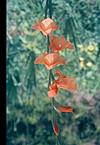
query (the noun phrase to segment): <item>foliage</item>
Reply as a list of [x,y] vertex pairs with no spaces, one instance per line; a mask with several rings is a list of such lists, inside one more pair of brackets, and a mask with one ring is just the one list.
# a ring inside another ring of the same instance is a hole
[[[46,92],[48,80],[48,73],[45,68],[41,65],[35,66],[33,62],[37,55],[43,52],[44,48],[46,51],[46,42],[44,37],[38,32],[31,29],[32,24],[44,17],[45,6],[46,0],[18,0],[16,1],[12,0],[8,0],[7,9],[7,75],[7,144],[10,145],[41,145],[56,144],[55,138],[53,137],[51,124],[50,119],[51,121],[51,109],[49,104],[49,100]],[[100,139],[100,125],[99,121],[100,117],[100,102],[100,58],[100,27],[99,23],[100,13],[100,1],[88,0],[59,0],[53,1],[53,17],[62,29],[62,30],[53,33],[61,35],[64,34],[66,38],[71,40],[75,47],[75,52],[63,51],[62,54],[69,60],[69,64],[64,68],[61,66],[57,66],[66,74],[76,77],[79,87],[77,92],[73,97],[71,93],[61,92],[57,99],[59,101],[70,104],[75,108],[75,112],[72,114],[64,114],[57,116],[59,120],[60,127],[62,139],[62,144],[73,145],[100,145],[99,137]]]

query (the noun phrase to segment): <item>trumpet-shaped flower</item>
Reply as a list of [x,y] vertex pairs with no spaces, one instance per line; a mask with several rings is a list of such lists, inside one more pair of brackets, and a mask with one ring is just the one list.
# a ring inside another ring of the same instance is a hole
[[38,30],[42,32],[43,34],[43,35],[47,36],[48,35],[52,32],[58,29],[59,29],[59,28],[54,21],[50,18],[45,18],[47,19],[40,20],[37,24],[32,26],[32,29]]
[[65,60],[64,57],[59,55],[59,53],[48,53],[46,52],[36,58],[34,63],[37,64],[44,64],[47,69],[49,70],[53,68],[57,65],[64,65],[65,64]]
[[73,46],[71,42],[66,40],[65,39],[63,35],[61,38],[60,38],[56,36],[51,34],[50,37],[50,43],[49,48],[54,52],[56,52],[62,50],[66,48],[71,49],[73,49]]
[[71,77],[66,76],[63,74],[58,70],[56,70],[56,75],[58,75],[58,79],[56,81],[57,87],[60,88],[65,89],[71,91],[75,91],[77,89],[77,85],[75,79],[73,78],[69,78]]
[[[48,95],[50,97],[55,97],[57,94],[59,90],[59,89],[63,89],[71,91],[75,91],[77,89],[77,85],[75,79],[69,77],[64,75],[65,74],[63,74],[58,70],[57,69],[56,74],[58,77],[58,79],[54,80],[52,84],[51,84],[49,88]],[[56,86],[56,92],[55,90],[53,86]],[[54,92],[56,93],[51,93]]]

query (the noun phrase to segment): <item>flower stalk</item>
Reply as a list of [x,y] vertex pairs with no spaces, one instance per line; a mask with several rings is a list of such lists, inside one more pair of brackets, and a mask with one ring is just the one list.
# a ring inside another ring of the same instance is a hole
[[[45,65],[45,67],[49,70],[48,85],[48,97],[49,97],[51,101],[52,113],[52,118],[51,123],[52,121],[52,126],[54,133],[56,137],[57,144],[60,145],[62,144],[61,141],[59,133],[60,132],[57,121],[57,116],[56,118],[57,113],[68,112],[73,112],[73,108],[70,106],[64,106],[59,103],[55,100],[56,95],[57,96],[59,89],[63,89],[71,91],[75,91],[77,89],[77,85],[74,79],[67,76],[63,74],[60,70],[56,70],[55,74],[56,74],[58,78],[56,80],[52,71],[52,69],[58,65],[65,65],[65,59],[64,57],[60,55],[59,51],[61,51],[66,48],[71,49],[73,48],[73,46],[70,41],[65,40],[64,36],[63,36],[60,38],[56,36],[52,35],[52,32],[58,29],[59,28],[56,24],[52,19],[52,0],[48,0],[46,1],[45,14],[45,19],[38,22],[36,25],[32,26],[33,29],[38,30],[46,37],[47,43],[47,52],[43,53],[43,54],[38,56],[35,60],[34,63],[37,64],[41,64]],[[48,15],[48,9],[49,11],[49,18]]]
[[[56,125],[56,129],[53,127],[55,127],[54,124],[54,110],[55,112],[53,105],[54,107],[54,98],[51,99],[52,113],[52,122],[51,120],[52,124],[52,127],[56,136],[57,144],[60,145],[61,145],[59,140],[58,137],[59,129]],[[52,17],[52,0],[47,0],[46,5],[45,18],[47,18],[47,10],[49,7],[49,14],[51,19]],[[48,91],[49,89],[50,84],[51,86],[51,81],[54,81],[55,80],[54,76],[52,72],[52,68],[50,71],[49,69],[49,75],[48,86]],[[50,39],[48,34],[47,39],[47,52],[50,53],[51,50],[51,52],[53,51],[48,48],[50,47],[48,47],[50,44]],[[49,6],[48,8],[48,4],[49,2]]]

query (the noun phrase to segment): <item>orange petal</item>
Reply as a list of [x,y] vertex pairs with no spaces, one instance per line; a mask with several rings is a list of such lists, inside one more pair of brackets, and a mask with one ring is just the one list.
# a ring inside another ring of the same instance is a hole
[[62,74],[60,70],[56,70],[55,73],[58,77],[66,77],[66,76]]
[[59,132],[59,128],[57,122],[54,122],[53,125],[53,129],[56,136],[58,136]]
[[60,77],[57,81],[56,79],[57,85],[57,87],[60,88],[65,89],[71,91],[75,91],[77,89],[77,85],[74,79],[67,77],[65,78],[61,78],[60,80]]
[[48,96],[51,98],[57,95],[58,91],[57,85],[54,83],[52,84],[51,85],[49,88],[51,89],[48,91]]
[[66,64],[65,59],[63,56],[59,56],[57,62],[57,63],[61,65],[65,65]]
[[38,56],[35,60],[34,63],[37,64],[44,64],[48,70],[52,69],[54,67],[59,64],[60,65],[64,65],[65,64],[65,60],[64,57],[59,55],[59,53],[51,53],[49,54],[47,52],[43,53],[43,54]]
[[52,28],[52,31],[59,29],[59,25],[58,27],[54,21],[48,26],[48,29]]
[[64,36],[63,35],[60,39],[61,48],[63,49],[66,48],[66,41]]
[[50,38],[50,44],[49,48],[52,49],[53,52],[56,52],[62,50],[66,48],[71,48],[69,49],[73,48],[73,45],[71,44],[72,43],[66,40],[65,39],[63,35],[61,38],[60,38],[54,35],[51,35]]
[[59,55],[59,53],[51,53],[47,55],[47,57],[46,55],[44,59],[44,63],[46,67],[46,68],[50,70],[51,69],[57,65],[59,64],[60,65],[64,65],[65,64],[65,60],[64,57]]
[[47,19],[44,19],[41,23],[44,25],[45,29],[49,28],[50,26],[53,22],[54,21],[50,18],[45,18]]
[[40,31],[46,36],[52,32],[53,31],[58,29],[58,27],[54,21],[50,18],[45,18],[47,19],[44,19],[38,22],[36,25],[32,26],[32,28]]
[[56,62],[56,61],[59,56],[59,54],[57,53],[52,53],[48,54],[45,58],[45,63],[49,65],[55,62]]
[[56,90],[51,90],[49,91],[48,92],[48,96],[51,98],[55,97],[57,94]]
[[73,112],[73,108],[70,106],[60,106],[56,109],[60,112]]
[[55,52],[60,50],[59,44],[60,42],[60,38],[54,35],[50,35],[50,47],[49,45],[50,49],[53,49],[51,50]]
[[42,29],[41,28],[41,24],[42,20],[39,20],[36,25],[33,25],[32,28],[33,29],[41,31]]
[[44,53],[40,55],[35,59],[34,63],[37,64],[44,64],[44,58],[47,54],[48,53]]
[[71,49],[73,49],[73,46],[71,42],[67,41],[66,42],[66,48]]
[[45,33],[46,36],[52,32],[52,28],[50,28],[46,30],[42,33]]

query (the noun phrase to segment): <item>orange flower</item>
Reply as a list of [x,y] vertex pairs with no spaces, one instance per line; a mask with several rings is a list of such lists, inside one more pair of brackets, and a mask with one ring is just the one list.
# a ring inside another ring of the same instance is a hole
[[55,96],[56,96],[56,95],[58,92],[58,88],[56,84],[54,83],[50,86],[49,90],[50,89],[48,92],[48,96],[51,98]]
[[53,125],[53,129],[56,136],[58,136],[59,132],[59,128],[57,122],[54,122]]
[[64,75],[58,70],[56,71],[56,75],[58,75],[58,79],[56,81],[57,87],[60,88],[65,89],[71,91],[75,91],[77,89],[77,85],[75,79],[68,77]]
[[46,18],[46,19],[40,21],[35,25],[32,26],[32,29],[35,29],[40,31],[46,36],[52,32],[58,29],[59,28],[54,21],[50,18]]
[[73,45],[71,44],[72,43],[66,40],[65,39],[63,35],[61,38],[60,38],[56,36],[51,34],[50,37],[50,43],[49,48],[54,52],[62,50],[66,48],[71,49],[73,48]]
[[48,53],[46,52],[36,58],[34,63],[37,64],[44,64],[48,70],[49,70],[56,66],[57,65],[64,65],[65,64],[65,60],[64,57],[59,55],[59,53]]
[[[57,69],[56,74],[58,77],[58,79],[54,80],[52,84],[51,84],[49,88],[50,90],[48,92],[48,96],[51,97],[55,97],[57,95],[58,91],[60,88],[71,91],[75,91],[77,89],[77,85],[75,81],[75,79],[68,77],[63,74],[58,70]],[[55,87],[56,85],[56,91],[55,89],[54,85]]]
[[56,79],[57,87],[60,88],[65,89],[70,91],[74,91],[78,88],[77,87],[75,80],[73,78],[65,77],[57,80]]

